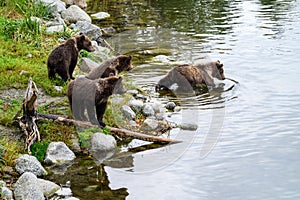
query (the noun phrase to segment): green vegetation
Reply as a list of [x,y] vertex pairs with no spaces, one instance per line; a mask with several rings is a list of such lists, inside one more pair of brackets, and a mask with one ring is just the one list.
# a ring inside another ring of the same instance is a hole
[[[0,125],[8,128],[12,126],[18,126],[13,122],[13,117],[21,107],[22,102],[28,82],[29,77],[32,77],[39,90],[45,94],[54,97],[58,96],[64,97],[66,93],[67,84],[58,79],[50,81],[47,76],[47,72],[46,61],[49,54],[58,44],[58,38],[66,39],[74,36],[75,33],[66,28],[63,33],[47,34],[44,26],[35,17],[45,20],[49,19],[51,15],[51,10],[46,5],[34,3],[32,0],[0,0],[0,74],[0,95],[6,90],[10,91],[11,89],[16,90],[17,94],[6,94],[5,98],[1,96],[0,105]],[[41,142],[35,142],[32,146],[31,150],[33,155],[37,157],[39,161],[43,160],[46,149],[49,143],[53,141],[63,141],[68,144],[70,140],[70,135],[76,133],[75,127],[57,123],[39,121],[38,125],[41,135]],[[0,168],[3,166],[14,166],[15,159],[21,154],[26,153],[25,146],[25,136],[22,137],[21,141],[16,140],[19,136],[12,132],[9,136],[3,135],[0,136]],[[54,101],[54,103],[43,105],[38,108],[39,112],[70,116],[67,100],[65,97],[60,101]],[[63,87],[62,91],[55,90],[54,85],[58,85]],[[17,134],[23,134],[21,131]]]

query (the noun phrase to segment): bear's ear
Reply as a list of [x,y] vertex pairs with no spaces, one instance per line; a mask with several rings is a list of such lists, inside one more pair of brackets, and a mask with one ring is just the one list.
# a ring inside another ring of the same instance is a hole
[[223,68],[223,64],[221,63],[220,63],[219,59],[216,63],[217,68],[220,69],[222,66]]
[[129,62],[132,58],[132,56],[129,55],[127,59]]
[[85,35],[82,33],[81,32],[79,37],[81,41],[82,39],[82,41],[85,40]]

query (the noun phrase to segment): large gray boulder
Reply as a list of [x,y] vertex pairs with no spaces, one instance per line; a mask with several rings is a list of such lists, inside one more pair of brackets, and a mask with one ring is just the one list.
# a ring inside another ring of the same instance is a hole
[[62,18],[69,21],[71,23],[76,23],[78,21],[85,21],[90,23],[92,22],[91,18],[86,12],[76,5],[71,5],[70,7],[61,13]]
[[101,38],[102,34],[101,29],[97,26],[86,21],[80,20],[82,21],[77,21],[77,22],[73,28],[79,32],[85,34],[91,40],[97,40],[100,36]]
[[31,200],[44,200],[44,195],[42,191],[39,186],[37,177],[32,173],[30,172],[26,172],[21,175],[21,176],[17,181],[14,186],[14,194],[15,200],[22,200],[26,199]]
[[105,159],[109,158],[114,154],[116,146],[116,141],[113,136],[109,135],[105,135],[104,133],[97,132],[96,134],[95,132],[91,140],[91,146],[89,150],[89,151],[97,161],[97,164],[101,164]]
[[72,161],[73,160],[76,158],[75,154],[67,147],[65,143],[61,142],[51,142],[48,147],[46,153],[45,159],[44,162],[48,164],[61,164]]
[[23,174],[25,172],[30,172],[36,175],[36,176],[40,176],[47,175],[47,172],[43,167],[39,161],[38,161],[36,157],[28,155],[29,154],[25,154],[16,159],[16,167],[15,165],[16,170],[19,174]]

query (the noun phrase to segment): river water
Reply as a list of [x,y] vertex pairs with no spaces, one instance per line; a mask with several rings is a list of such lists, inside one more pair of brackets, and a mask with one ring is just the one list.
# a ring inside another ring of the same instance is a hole
[[[177,129],[171,130],[170,137],[184,142],[160,148],[153,148],[146,145],[143,150],[134,147],[140,145],[140,141],[134,141],[130,144],[131,150],[120,154],[95,170],[75,172],[81,176],[80,183],[75,183],[71,186],[75,197],[83,199],[268,199],[300,199],[300,93],[299,88],[300,64],[300,2],[295,0],[218,0],[214,1],[190,0],[173,0],[101,1],[89,1],[88,11],[92,13],[102,11],[110,13],[112,17],[106,20],[96,22],[102,27],[114,27],[117,32],[107,40],[117,52],[133,55],[135,69],[127,74],[137,85],[145,90],[151,97],[164,103],[171,100],[181,106],[181,111],[167,115],[170,121],[194,123],[198,125],[197,131],[184,131]],[[225,76],[231,79],[220,82],[217,88],[204,95],[188,97],[172,97],[160,96],[154,92],[154,85],[176,63],[196,63],[204,60],[213,61],[219,60],[224,64]],[[99,173],[105,177],[98,180]],[[72,179],[70,174],[67,178]]]

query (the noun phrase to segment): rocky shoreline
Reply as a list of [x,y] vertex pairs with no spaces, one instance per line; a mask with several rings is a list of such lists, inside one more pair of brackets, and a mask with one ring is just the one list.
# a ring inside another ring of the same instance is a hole
[[[78,153],[82,153],[82,149],[78,137],[74,135],[72,141],[73,145],[69,148],[64,142],[53,142],[49,144],[44,161],[41,164],[36,157],[25,154],[20,156],[16,161],[15,169],[19,176],[20,176],[14,185],[10,185],[5,182],[0,180],[1,198],[9,200],[14,199],[33,199],[37,200],[41,199],[78,199],[71,196],[72,191],[65,193],[65,189],[71,187],[65,187],[41,178],[50,173],[64,174],[68,167],[72,165],[75,158]],[[86,35],[91,39],[96,51],[92,53],[97,62],[87,58],[83,58],[79,67],[81,72],[77,76],[87,73],[101,62],[111,56],[111,49],[101,46],[102,36],[103,29],[91,23],[92,19],[83,9],[87,7],[85,1],[79,0],[73,2],[69,0],[65,2],[58,0],[40,0],[37,1],[49,6],[53,12],[53,18],[50,22],[34,17],[30,18],[45,26],[48,33],[61,32],[69,29]],[[180,108],[173,102],[169,102],[165,105],[142,94],[137,90],[127,90],[127,94],[131,98],[124,104],[124,97],[116,95],[111,98],[112,104],[119,108],[127,126],[133,130],[148,134],[160,134],[175,127],[180,127],[183,129],[198,129],[193,125],[184,124],[179,126],[170,124],[166,119],[169,111],[179,112]],[[114,155],[117,144],[116,139],[112,136],[97,132],[90,137],[90,142],[87,148],[88,152],[93,156],[98,164]],[[109,17],[109,13],[101,12],[90,15],[94,18],[101,19]],[[56,87],[58,90],[62,88]]]

